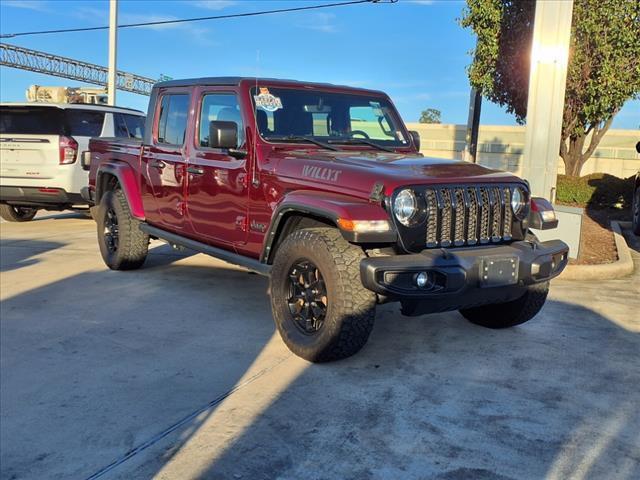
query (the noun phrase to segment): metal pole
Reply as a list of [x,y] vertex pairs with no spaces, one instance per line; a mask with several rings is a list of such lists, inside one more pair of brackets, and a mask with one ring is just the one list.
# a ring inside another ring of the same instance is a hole
[[562,126],[573,4],[573,0],[538,0],[536,4],[527,110],[525,143],[522,170],[522,176],[530,182],[532,193],[554,201]]
[[470,96],[469,111],[465,143],[465,156],[464,160],[474,163],[477,163],[477,148],[479,129],[479,125],[481,112],[482,96],[480,91],[472,87]]
[[108,70],[108,79],[107,83],[108,103],[110,105],[115,106],[116,102],[116,79],[117,69],[116,65],[117,51],[117,0],[110,0],[109,31],[109,47]]

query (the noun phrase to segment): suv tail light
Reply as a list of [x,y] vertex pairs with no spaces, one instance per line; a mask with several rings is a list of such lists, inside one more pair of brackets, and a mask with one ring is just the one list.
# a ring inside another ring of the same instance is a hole
[[71,137],[61,136],[59,142],[59,165],[68,164],[72,164],[76,161],[78,150],[78,143]]

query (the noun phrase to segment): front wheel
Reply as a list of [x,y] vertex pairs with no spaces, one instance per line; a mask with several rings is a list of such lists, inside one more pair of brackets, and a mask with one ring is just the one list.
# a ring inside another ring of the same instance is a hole
[[101,199],[97,215],[97,233],[99,246],[104,262],[112,270],[130,270],[140,268],[145,260],[147,255],[149,240],[149,236],[139,229],[140,221],[132,217],[127,201],[121,188],[104,193]]
[[38,211],[38,209],[29,207],[24,207],[14,206],[6,204],[0,204],[0,217],[7,221],[12,222],[26,222],[30,221],[34,218]]
[[542,283],[531,285],[526,288],[524,295],[515,300],[503,303],[486,305],[467,309],[461,309],[460,312],[466,319],[475,324],[489,328],[495,329],[508,328],[524,323],[536,316],[542,308],[546,300],[549,289],[549,282],[542,282]]
[[335,228],[309,228],[296,231],[287,237],[277,250],[270,280],[271,303],[274,320],[284,342],[293,353],[311,362],[326,362],[348,357],[359,351],[366,343],[374,323],[376,298],[374,294],[363,287],[360,280],[359,265],[365,254],[360,248],[348,243]]

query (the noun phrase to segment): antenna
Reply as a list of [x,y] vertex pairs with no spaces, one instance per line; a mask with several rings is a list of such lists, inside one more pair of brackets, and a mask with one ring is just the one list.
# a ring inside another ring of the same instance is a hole
[[[257,109],[256,101],[252,98],[254,105],[254,127],[253,150],[253,159],[254,157],[252,172],[252,185],[257,188],[259,185],[259,180],[257,171],[258,155],[257,144],[258,132]],[[256,64],[255,87],[255,95],[258,91],[258,79],[260,56],[260,50],[256,50]]]

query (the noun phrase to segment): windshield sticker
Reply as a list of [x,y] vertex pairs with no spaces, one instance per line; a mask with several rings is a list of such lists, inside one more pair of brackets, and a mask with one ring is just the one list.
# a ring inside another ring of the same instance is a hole
[[268,88],[260,87],[260,92],[258,95],[254,95],[254,100],[257,108],[261,108],[266,111],[270,112],[274,112],[278,110],[283,108],[282,102],[280,98],[273,95],[269,92]]

